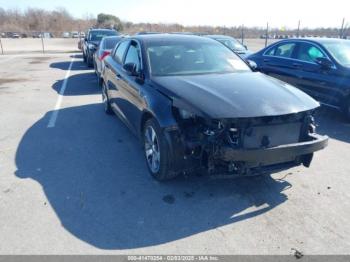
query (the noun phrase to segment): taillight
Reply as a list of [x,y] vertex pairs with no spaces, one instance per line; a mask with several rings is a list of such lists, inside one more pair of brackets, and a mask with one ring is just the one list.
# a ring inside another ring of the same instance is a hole
[[102,61],[106,56],[110,54],[110,51],[104,51],[99,59]]

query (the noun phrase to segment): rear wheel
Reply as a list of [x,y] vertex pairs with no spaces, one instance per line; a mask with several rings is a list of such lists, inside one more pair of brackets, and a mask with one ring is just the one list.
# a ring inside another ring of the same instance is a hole
[[87,63],[88,67],[93,67],[93,63],[92,58],[88,56],[87,59]]
[[169,148],[166,140],[164,134],[163,134],[159,125],[155,119],[151,118],[152,119],[147,120],[144,126],[143,131],[144,150],[147,166],[149,171],[154,178],[159,181],[163,181],[168,180],[174,178],[177,174],[173,172],[170,172],[169,167],[170,160],[169,157]]
[[87,61],[86,56],[84,51],[83,54],[83,60],[85,64]]
[[108,94],[107,89],[105,84],[103,82],[102,91],[102,99],[104,106],[104,110],[106,114],[111,115],[113,114],[113,110],[112,110],[108,96]]

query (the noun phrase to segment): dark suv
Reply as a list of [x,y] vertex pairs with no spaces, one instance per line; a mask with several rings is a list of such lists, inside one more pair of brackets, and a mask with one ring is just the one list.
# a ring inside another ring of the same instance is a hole
[[93,55],[97,49],[98,46],[103,37],[108,36],[114,36],[119,35],[117,31],[113,30],[105,29],[92,29],[88,31],[87,35],[84,39],[82,47],[84,63],[85,61],[89,67],[93,65]]

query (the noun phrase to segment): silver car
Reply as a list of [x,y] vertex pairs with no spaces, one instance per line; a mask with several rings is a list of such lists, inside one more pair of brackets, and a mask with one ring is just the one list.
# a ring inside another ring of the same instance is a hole
[[100,43],[97,50],[94,54],[93,62],[96,75],[97,75],[99,85],[103,84],[102,83],[101,78],[101,74],[103,70],[104,66],[104,58],[109,55],[112,50],[123,37],[121,36],[109,36],[103,38]]

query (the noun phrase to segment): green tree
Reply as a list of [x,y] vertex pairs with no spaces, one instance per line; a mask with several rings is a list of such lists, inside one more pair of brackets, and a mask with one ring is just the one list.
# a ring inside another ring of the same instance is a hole
[[118,31],[122,31],[123,29],[123,25],[120,19],[117,17],[113,15],[101,13],[97,15],[97,26],[101,28],[112,28]]

